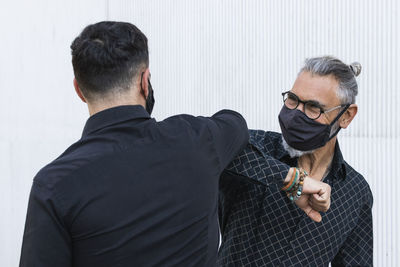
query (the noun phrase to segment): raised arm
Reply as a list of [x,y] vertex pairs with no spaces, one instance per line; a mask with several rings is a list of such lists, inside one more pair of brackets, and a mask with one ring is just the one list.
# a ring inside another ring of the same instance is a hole
[[[279,188],[283,188],[290,180],[295,169],[290,167],[286,164],[272,157],[265,153],[261,153],[257,147],[249,143],[246,147],[228,166],[222,175],[227,179],[237,179],[252,183],[258,183],[262,185],[267,185],[273,183],[277,184]],[[320,222],[322,218],[319,212],[322,211],[324,212],[328,210],[330,206],[330,186],[322,182],[317,181],[307,176],[304,181],[303,192],[302,190],[303,196],[299,200],[295,202],[312,220]],[[312,202],[308,201],[312,198]]]
[[214,145],[219,160],[220,168],[221,173],[225,168],[244,148],[248,142],[249,138],[248,130],[246,122],[242,116],[238,113],[233,111],[227,110],[223,110],[213,115],[211,118],[207,118],[207,124],[212,136]]

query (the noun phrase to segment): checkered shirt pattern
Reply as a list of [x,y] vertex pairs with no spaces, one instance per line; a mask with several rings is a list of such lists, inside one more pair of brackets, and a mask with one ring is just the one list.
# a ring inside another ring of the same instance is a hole
[[296,166],[298,159],[291,159],[282,147],[281,140],[281,135],[277,133],[251,130],[249,144],[243,152],[230,164],[221,177],[220,184],[219,209],[219,216],[222,240],[218,255],[218,266],[327,266],[331,262],[332,266],[372,266],[373,258],[373,245],[372,210],[373,198],[368,184],[363,177],[344,161],[337,142],[331,170],[324,181],[332,187],[330,211],[322,214],[322,223],[317,223],[308,218],[302,210],[292,203],[280,189],[289,166]]

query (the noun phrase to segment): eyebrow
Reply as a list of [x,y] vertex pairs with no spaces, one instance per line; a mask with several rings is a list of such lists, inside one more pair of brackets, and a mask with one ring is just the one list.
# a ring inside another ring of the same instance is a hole
[[310,101],[304,101],[307,102],[322,108],[326,108],[326,105],[323,104],[317,101],[313,100],[308,100]]
[[294,95],[300,100],[304,102],[307,102],[315,105],[321,108],[324,108],[325,110],[326,107],[327,106],[315,100],[307,100],[305,101],[301,99],[295,94],[293,92],[289,91],[290,93]]

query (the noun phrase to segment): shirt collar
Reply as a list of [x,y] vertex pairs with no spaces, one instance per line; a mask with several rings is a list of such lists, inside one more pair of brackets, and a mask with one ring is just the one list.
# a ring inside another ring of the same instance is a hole
[[118,106],[107,109],[94,114],[88,119],[83,130],[82,137],[86,136],[105,127],[112,125],[117,124],[124,121],[136,119],[150,119],[150,116],[144,108],[143,106],[139,105],[124,105],[122,106]]
[[[340,178],[344,179],[346,176],[346,165],[342,154],[339,146],[339,142],[337,141],[336,140],[334,155],[332,161],[331,170],[330,174],[334,176],[336,178]],[[275,157],[281,161],[282,161],[290,163],[297,162],[297,157],[296,159],[292,159],[282,145],[281,141],[276,153]]]

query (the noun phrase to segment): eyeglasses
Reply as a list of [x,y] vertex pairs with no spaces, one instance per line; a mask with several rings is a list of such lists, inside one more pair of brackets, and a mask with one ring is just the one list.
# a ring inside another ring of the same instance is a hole
[[306,116],[311,119],[314,120],[318,119],[321,115],[323,113],[327,113],[340,108],[347,106],[346,104],[340,105],[327,110],[323,109],[318,102],[310,100],[311,101],[304,101],[300,100],[298,96],[293,93],[289,91],[282,93],[284,105],[289,109],[293,110],[297,108],[300,102],[304,105],[304,106],[303,110]]

